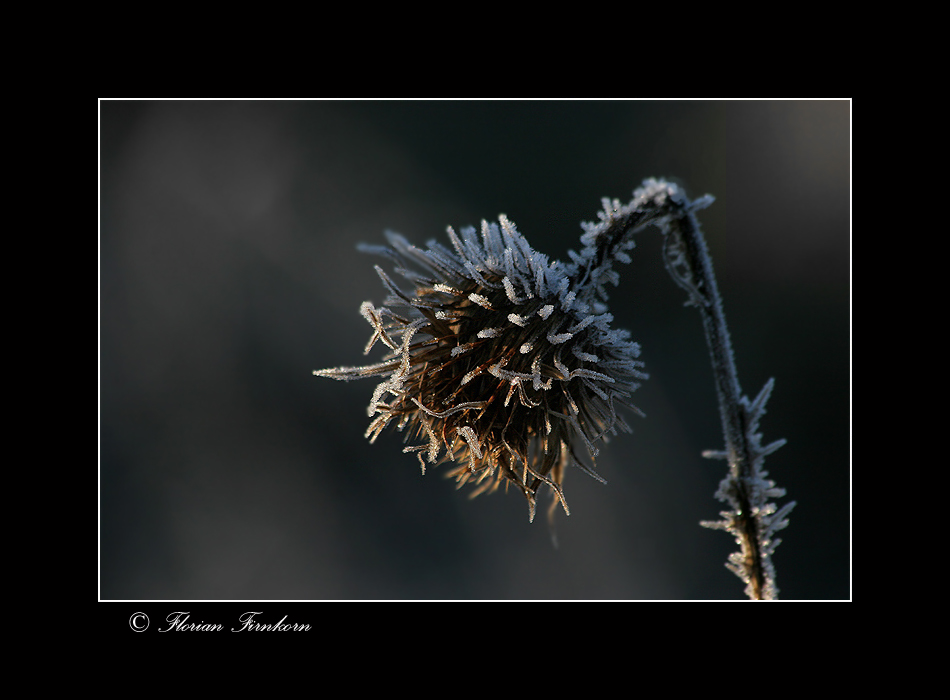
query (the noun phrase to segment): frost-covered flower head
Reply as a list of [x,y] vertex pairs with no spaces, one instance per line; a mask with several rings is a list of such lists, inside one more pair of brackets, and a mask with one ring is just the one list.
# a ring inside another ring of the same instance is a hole
[[380,266],[375,267],[389,294],[380,308],[366,301],[359,310],[373,329],[365,354],[379,341],[388,348],[386,357],[377,364],[319,370],[313,374],[343,380],[382,377],[367,410],[372,419],[366,434],[372,443],[390,423],[407,432],[405,452],[416,452],[425,474],[426,463],[455,462],[450,474],[460,485],[475,484],[473,496],[504,484],[516,486],[529,501],[529,516],[533,521],[538,487],[545,484],[568,512],[561,485],[566,465],[572,464],[603,481],[584,460],[596,457],[598,442],[629,427],[617,410],[619,404],[640,413],[627,401],[642,378],[638,344],[630,341],[628,332],[610,328],[613,318],[606,310],[605,283],[617,281],[612,261],[630,262],[625,251],[634,245],[628,238],[604,241],[603,236],[620,203],[605,202],[600,224],[586,224],[581,254],[571,251],[572,263],[551,262],[533,249],[503,214],[498,222],[447,233],[452,248],[431,240],[425,249],[413,246],[402,236],[388,231],[389,246],[362,246],[362,250],[387,255],[396,265],[395,271],[412,285],[402,290]]

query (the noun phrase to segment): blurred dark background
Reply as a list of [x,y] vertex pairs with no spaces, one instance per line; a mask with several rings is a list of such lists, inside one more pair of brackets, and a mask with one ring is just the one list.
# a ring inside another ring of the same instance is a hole
[[606,486],[573,469],[564,485],[572,516],[557,515],[558,549],[553,548],[544,512],[530,525],[524,498],[513,491],[470,499],[436,468],[421,476],[415,456],[402,454],[402,434],[388,433],[371,446],[363,437],[374,381],[343,383],[311,376],[312,369],[377,361],[361,354],[371,329],[357,312],[361,302],[386,296],[372,266],[380,260],[356,252],[357,242],[380,243],[388,227],[419,243],[505,212],[535,248],[561,260],[579,246],[580,221],[595,219],[603,195],[626,200],[646,176],[674,178],[694,197],[713,193],[717,203],[699,214],[719,278],[743,390],[753,397],[771,375],[777,384],[761,427],[766,442],[784,437],[789,444],[767,459],[768,472],[798,503],[774,558],[783,599],[849,599],[850,595],[850,103],[846,101],[346,102],[101,101],[100,106],[99,390],[100,599],[742,599],[743,584],[723,566],[735,545],[727,534],[698,526],[725,507],[712,497],[726,464],[701,458],[702,450],[723,447],[714,387],[699,316],[661,266],[659,232],[643,232],[610,302],[617,326],[631,329],[651,376],[634,397],[648,418],[631,418],[635,433],[611,440],[596,463]]

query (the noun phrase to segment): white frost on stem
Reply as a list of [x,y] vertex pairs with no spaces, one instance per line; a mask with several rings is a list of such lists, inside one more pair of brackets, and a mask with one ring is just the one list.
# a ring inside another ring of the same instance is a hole
[[773,536],[788,525],[787,517],[796,503],[790,502],[779,509],[769,500],[783,497],[786,492],[770,480],[762,467],[765,457],[786,443],[780,439],[763,447],[758,426],[774,384],[771,378],[753,402],[741,393],[730,338],[710,257],[694,212],[710,205],[714,199],[708,195],[691,202],[677,185],[649,178],[634,194],[633,200],[626,205],[605,199],[599,223],[585,224],[582,253],[572,255],[574,266],[571,272],[601,299],[606,300],[606,282],[616,282],[613,261],[628,262],[626,251],[634,245],[630,235],[650,224],[658,226],[664,234],[663,259],[671,276],[688,294],[687,304],[697,307],[701,315],[711,356],[726,449],[722,451],[706,451],[703,456],[728,460],[730,469],[715,495],[732,508],[722,512],[720,521],[700,523],[707,527],[724,530],[736,537],[741,550],[731,555],[726,566],[747,583],[746,594],[753,599],[775,599],[778,593],[772,556],[780,541]]

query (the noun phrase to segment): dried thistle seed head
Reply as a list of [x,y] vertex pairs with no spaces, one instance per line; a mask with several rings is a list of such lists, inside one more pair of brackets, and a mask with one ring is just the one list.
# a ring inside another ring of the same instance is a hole
[[473,228],[447,232],[452,250],[432,240],[424,250],[414,246],[398,234],[387,232],[389,246],[362,246],[365,251],[384,254],[397,263],[396,271],[414,286],[403,291],[380,266],[375,267],[390,295],[379,308],[365,301],[360,311],[374,330],[364,352],[368,353],[378,340],[389,349],[379,364],[313,371],[315,375],[345,380],[382,376],[367,410],[372,419],[366,434],[372,443],[391,422],[406,432],[407,452],[416,452],[425,474],[426,463],[455,462],[450,474],[461,485],[475,484],[473,496],[512,483],[526,496],[533,521],[538,487],[545,484],[569,513],[561,486],[566,465],[573,464],[602,481],[576,452],[582,446],[592,460],[597,454],[597,442],[630,427],[617,412],[617,403],[640,412],[627,401],[645,375],[640,371],[639,348],[626,331],[610,329],[611,316],[602,302],[605,260],[593,256],[586,250],[570,265],[551,261],[530,246],[503,214],[498,224],[483,222],[480,233]]

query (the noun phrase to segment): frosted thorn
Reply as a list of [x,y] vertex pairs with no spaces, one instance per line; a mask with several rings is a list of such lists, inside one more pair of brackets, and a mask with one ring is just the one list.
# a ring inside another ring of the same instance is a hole
[[468,299],[477,304],[487,309],[492,310],[493,308],[487,298],[479,294],[473,292],[468,295]]
[[761,457],[768,456],[786,444],[788,440],[784,439],[779,439],[762,448],[758,455]]
[[[506,276],[503,280],[503,284],[508,298],[513,304],[520,304],[524,302],[517,295],[510,277]],[[506,254],[510,251],[506,250]]]

